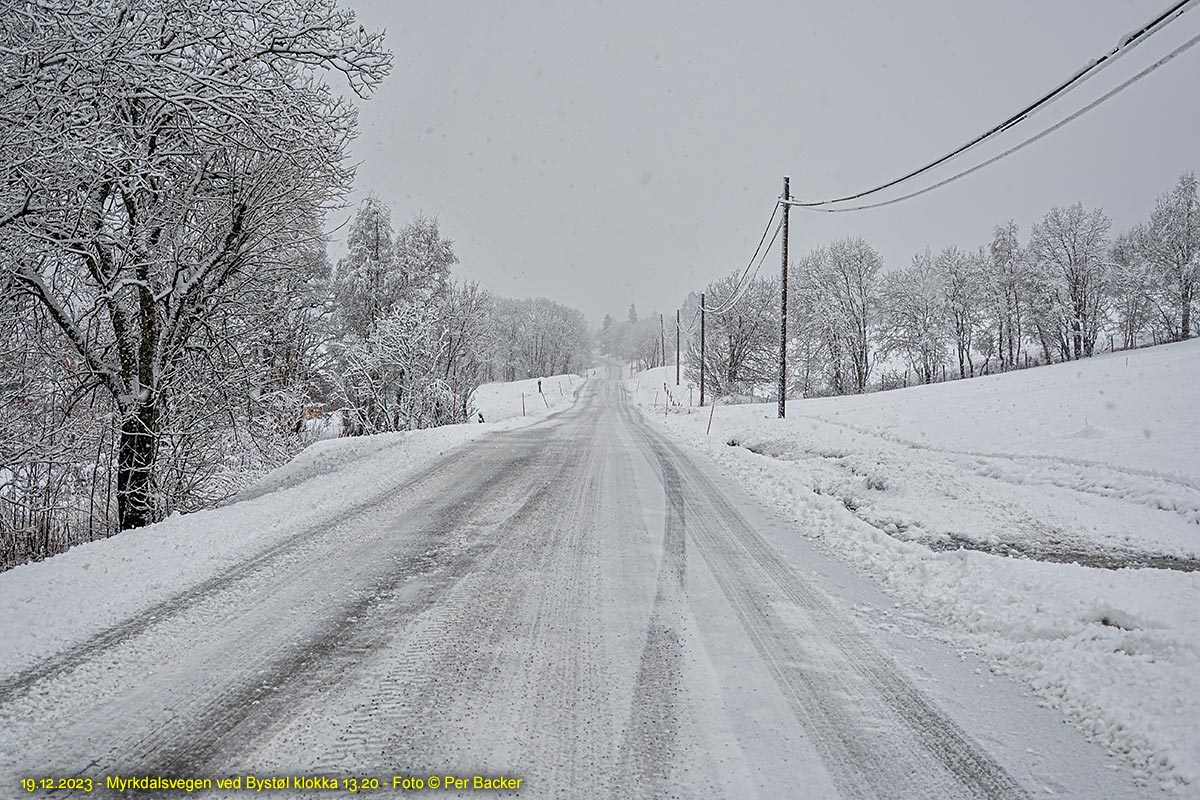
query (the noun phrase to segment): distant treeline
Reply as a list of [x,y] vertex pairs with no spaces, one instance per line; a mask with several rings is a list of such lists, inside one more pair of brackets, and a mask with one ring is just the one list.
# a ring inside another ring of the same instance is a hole
[[[1049,210],[1024,239],[1014,222],[996,225],[991,241],[971,251],[953,247],[916,253],[909,264],[886,271],[879,253],[863,238],[843,239],[801,255],[789,264],[789,394],[797,396],[856,393],[1089,357],[1099,352],[1184,339],[1200,331],[1195,306],[1200,264],[1200,206],[1195,175],[1188,173],[1157,200],[1146,221],[1114,237],[1105,212],[1077,205]],[[743,285],[740,271],[705,286],[706,306],[714,310],[736,294],[741,297],[727,312],[706,314],[706,381],[711,392],[740,397],[776,393],[780,337],[778,277],[757,275]],[[614,352],[653,366],[658,320],[648,327],[613,325],[620,335],[600,343]],[[699,379],[699,295],[693,291],[682,303],[688,380]]]

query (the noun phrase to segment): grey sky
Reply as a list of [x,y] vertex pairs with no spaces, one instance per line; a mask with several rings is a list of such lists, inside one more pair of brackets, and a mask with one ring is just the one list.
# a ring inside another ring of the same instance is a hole
[[[354,158],[361,162],[353,201],[374,190],[392,206],[397,223],[418,213],[437,215],[462,261],[457,273],[503,295],[551,297],[584,310],[595,323],[606,312],[622,316],[631,301],[641,310],[673,310],[686,292],[746,264],[787,173],[797,196],[822,197],[871,185],[930,159],[1016,110],[1165,7],[1168,1],[936,2],[609,3],[439,2],[411,3],[347,0],[368,27],[385,27],[396,58],[394,74],[373,100],[362,105]],[[977,175],[913,201],[866,213],[829,215],[792,212],[793,254],[846,234],[863,235],[880,250],[888,267],[900,266],[925,247],[985,245],[995,224],[1013,217],[1023,232],[1053,204],[1102,205],[1120,230],[1140,220],[1182,171],[1198,169],[1200,46],[1065,129]],[[1069,113],[1200,31],[1200,10],[1193,10],[1080,90],[963,164],[995,152]]]

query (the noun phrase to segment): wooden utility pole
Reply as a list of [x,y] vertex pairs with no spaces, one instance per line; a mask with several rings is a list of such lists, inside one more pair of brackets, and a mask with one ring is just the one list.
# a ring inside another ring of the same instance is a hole
[[677,308],[676,317],[676,385],[680,386],[680,312]]
[[700,297],[700,402],[702,408],[704,404],[704,294],[701,290]]
[[778,398],[778,418],[784,418],[786,414],[787,364],[787,322],[788,258],[790,178],[785,175],[783,190],[781,261],[781,330]]

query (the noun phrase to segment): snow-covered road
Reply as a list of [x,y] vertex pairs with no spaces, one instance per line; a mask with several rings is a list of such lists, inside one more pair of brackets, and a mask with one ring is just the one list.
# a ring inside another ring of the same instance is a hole
[[[16,796],[21,777],[134,775],[209,778],[305,774],[380,779],[379,797],[394,797],[393,776],[504,776],[521,779],[521,797],[731,797],[892,798],[1153,797],[1161,792],[1134,785],[1117,763],[1004,678],[994,678],[950,648],[904,631],[868,628],[862,619],[888,616],[891,604],[874,585],[804,544],[794,531],[642,419],[616,377],[585,383],[575,407],[534,426],[475,437],[371,500],[346,496],[338,519],[277,539],[252,557],[189,586],[109,627],[0,675],[0,795]],[[239,797],[249,792],[215,789],[192,796]],[[280,797],[332,796],[300,790]],[[26,642],[13,642],[14,651],[37,651]]]

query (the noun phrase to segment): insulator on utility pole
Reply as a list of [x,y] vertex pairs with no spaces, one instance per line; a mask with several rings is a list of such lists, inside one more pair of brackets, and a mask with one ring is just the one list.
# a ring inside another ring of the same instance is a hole
[[778,418],[784,418],[786,413],[787,365],[787,318],[788,258],[790,177],[784,176],[783,203],[781,257],[781,326],[778,398]]

